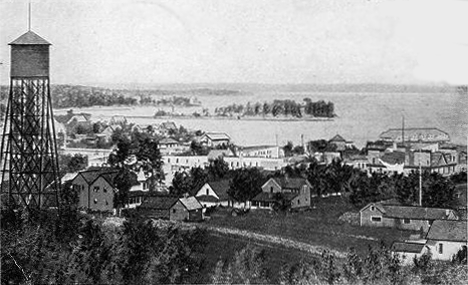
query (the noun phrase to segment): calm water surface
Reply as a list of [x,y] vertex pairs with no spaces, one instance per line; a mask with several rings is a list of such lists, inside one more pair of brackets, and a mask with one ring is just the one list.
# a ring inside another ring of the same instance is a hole
[[[175,118],[171,120],[190,129],[200,129],[210,131],[222,131],[228,133],[237,144],[243,145],[266,144],[275,144],[277,134],[280,145],[292,141],[298,144],[302,133],[305,140],[319,139],[324,138],[328,139],[337,134],[342,135],[345,139],[353,141],[361,148],[367,140],[376,140],[380,133],[390,128],[400,128],[402,123],[402,116],[405,116],[405,127],[436,127],[449,133],[453,143],[466,144],[468,131],[468,97],[459,94],[437,93],[426,93],[422,94],[410,93],[322,93],[300,92],[291,93],[277,92],[257,92],[259,93],[230,96],[198,96],[199,101],[212,112],[215,108],[235,103],[242,104],[260,102],[270,102],[276,99],[292,99],[299,102],[307,97],[315,101],[319,100],[332,101],[335,105],[335,112],[339,116],[332,121],[260,121],[234,120],[180,119]],[[160,107],[128,107],[116,108],[96,107],[80,110],[92,113],[94,117],[100,117],[105,120],[115,115],[134,116],[152,116]],[[149,118],[129,118],[128,121],[143,125],[159,123],[167,120],[160,120]],[[176,112],[190,113],[201,110],[201,107],[175,108]],[[58,114],[65,110],[57,110]]]

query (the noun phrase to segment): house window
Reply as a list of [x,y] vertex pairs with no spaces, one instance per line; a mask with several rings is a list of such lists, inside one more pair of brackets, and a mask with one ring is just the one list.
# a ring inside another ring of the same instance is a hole
[[206,189],[206,194],[208,197],[209,193],[209,189]]
[[407,218],[403,219],[403,223],[406,224],[410,224],[411,222],[411,220],[409,219],[405,219]]
[[107,193],[107,189],[105,188],[103,188],[103,192],[106,193]]
[[371,211],[375,211],[375,207],[373,206],[371,206]]
[[107,207],[108,203],[108,202],[109,201],[105,200],[105,204]]
[[273,193],[273,186],[271,186],[270,189],[270,193]]
[[170,158],[168,158],[168,163],[170,163]]
[[99,186],[95,186],[93,189],[93,191],[97,193],[99,190]]
[[441,243],[440,242],[438,250],[439,254],[443,254],[443,244]]
[[143,189],[148,189],[148,186],[146,182],[144,182],[143,185]]
[[300,205],[300,199],[298,199],[297,204]]
[[381,219],[383,218],[379,217],[372,216],[371,219],[372,222],[380,222],[383,220]]
[[176,213],[176,209],[174,209],[173,208],[172,213]]

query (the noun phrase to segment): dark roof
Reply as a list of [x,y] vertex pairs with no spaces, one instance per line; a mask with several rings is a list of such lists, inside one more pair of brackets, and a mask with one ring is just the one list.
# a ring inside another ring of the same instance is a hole
[[112,183],[114,179],[118,172],[118,170],[112,168],[102,167],[91,167],[86,170],[79,173],[75,178],[76,179],[80,174],[88,184],[90,184],[95,181],[98,177],[102,176],[110,183]]
[[[265,202],[274,202],[278,200],[274,198],[276,193],[273,193],[261,192],[252,199],[252,201]],[[293,199],[294,197],[298,196],[298,194],[290,193],[281,193],[285,199],[289,201]]]
[[218,196],[220,200],[228,200],[229,198],[229,194],[228,196],[227,192],[230,186],[230,181],[228,180],[219,180],[221,181],[208,182],[208,183],[212,189]]
[[292,178],[282,177],[280,178],[271,178],[274,180],[280,185],[282,189],[300,189],[303,185],[307,185],[307,180],[304,178]]
[[51,45],[50,43],[35,33],[31,31],[28,31],[9,44],[10,45]]
[[403,152],[394,151],[394,152],[385,153],[382,157],[381,160],[387,163],[392,164],[401,164],[405,162],[405,153]]
[[244,146],[239,148],[242,150],[246,151],[259,150],[261,149],[274,148],[279,146],[271,145],[257,145],[255,146]]
[[442,220],[435,220],[432,224],[427,234],[426,239],[436,240],[453,241],[462,241],[467,242],[467,221]]
[[415,206],[409,206],[387,205],[379,205],[383,209],[385,217],[398,218],[416,219],[423,220],[435,220],[446,219],[448,216],[447,212],[454,212],[450,209],[436,208],[430,208]]
[[346,142],[346,140],[340,135],[339,134],[335,135],[331,140],[330,138],[329,142]]
[[177,127],[175,123],[173,122],[163,122],[162,124],[161,122],[161,127],[166,129],[168,130],[173,129],[173,130],[177,129]]
[[147,200],[142,203],[139,207],[142,208],[160,210],[167,210],[171,208],[178,200],[178,198],[177,197],[169,196],[157,196],[155,197],[148,197]]
[[410,253],[421,253],[422,249],[424,248],[425,244],[417,243],[397,242],[394,242],[392,245],[391,249],[393,252]]

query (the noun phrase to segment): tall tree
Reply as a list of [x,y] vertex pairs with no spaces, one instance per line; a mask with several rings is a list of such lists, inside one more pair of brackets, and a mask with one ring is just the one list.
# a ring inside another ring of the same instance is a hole
[[228,193],[232,198],[239,202],[245,202],[251,199],[263,190],[260,189],[264,182],[264,177],[260,171],[256,168],[247,168],[245,169],[238,169],[234,171],[232,180],[230,181],[230,185]]
[[220,157],[210,161],[210,163],[208,167],[208,171],[209,179],[213,181],[213,180],[217,180],[222,179],[227,175],[229,171],[229,167],[222,157]]

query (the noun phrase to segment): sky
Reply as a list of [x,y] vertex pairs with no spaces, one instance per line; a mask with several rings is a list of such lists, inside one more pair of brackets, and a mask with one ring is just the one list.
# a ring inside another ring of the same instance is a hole
[[[372,83],[397,84],[468,84],[468,1],[463,0],[223,0],[32,0],[32,30],[53,44],[51,48],[51,79],[52,83],[85,84],[123,84],[212,83],[320,84],[349,84]],[[0,0],[0,76],[0,84],[8,84],[9,68],[9,43],[27,31],[28,0]]]

